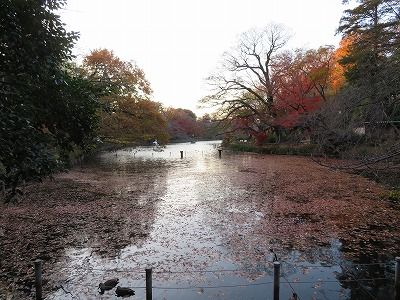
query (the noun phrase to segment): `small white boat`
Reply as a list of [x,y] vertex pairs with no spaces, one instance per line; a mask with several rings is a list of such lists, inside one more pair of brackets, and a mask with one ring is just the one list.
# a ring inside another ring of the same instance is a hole
[[163,148],[165,147],[160,146],[157,140],[156,139],[153,143],[153,151],[158,152],[163,152],[164,150]]

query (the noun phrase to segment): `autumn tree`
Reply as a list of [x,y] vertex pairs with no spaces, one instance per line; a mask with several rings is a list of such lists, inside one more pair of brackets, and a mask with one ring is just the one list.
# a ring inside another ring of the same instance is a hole
[[274,130],[273,121],[276,116],[274,111],[276,87],[273,78],[273,65],[276,54],[285,46],[288,40],[288,35],[283,27],[275,24],[272,24],[267,27],[260,30],[254,29],[242,34],[236,47],[231,51],[224,54],[222,63],[217,74],[209,77],[208,81],[214,88],[214,93],[204,98],[202,102],[218,107],[221,119],[243,118],[254,122],[250,125],[254,131],[261,135],[265,138],[267,133]]
[[345,74],[348,70],[351,65],[344,65],[341,63],[344,58],[348,56],[350,52],[350,48],[353,42],[353,38],[350,36],[344,36],[341,41],[338,48],[334,50],[333,63],[332,70],[330,78],[330,82],[331,88],[334,94],[337,94],[340,90],[344,86],[346,81]]
[[333,94],[334,87],[332,85],[332,81],[334,66],[336,62],[335,57],[335,50],[333,46],[328,45],[326,46],[322,46],[317,49],[311,49],[307,50],[304,54],[303,61],[301,68],[311,82],[314,90],[320,96],[323,101],[328,101],[328,97]]
[[151,101],[152,90],[148,81],[145,77],[144,71],[132,62],[127,62],[122,60],[111,51],[106,49],[98,49],[93,51],[85,57],[82,68],[84,73],[88,79],[97,84],[101,90],[105,92],[101,98],[103,108],[100,112],[100,134],[105,137],[114,140],[144,143],[157,139],[163,143],[167,142],[168,138],[166,127],[166,122],[162,114],[162,108],[160,104]]
[[169,138],[167,130],[167,122],[161,112],[162,108],[161,104],[150,100],[144,99],[137,100],[127,96],[123,97],[117,99],[117,106],[112,113],[102,113],[101,133],[105,136],[113,140],[134,142],[141,144],[146,144],[157,139],[159,142],[164,144],[168,142]]
[[106,49],[96,49],[84,58],[82,66],[88,77],[93,81],[98,83],[102,88],[105,94],[136,97],[142,99],[149,99],[152,92],[149,81],[145,77],[144,71],[132,62],[123,61],[113,53],[113,51]]
[[381,169],[388,169],[399,167],[400,149],[398,142],[400,135],[400,58],[399,54],[400,38],[400,2],[389,0],[359,0],[342,2],[354,4],[353,8],[345,10],[338,29],[343,36],[342,44],[337,52],[342,69],[338,68],[339,73],[344,72],[346,83],[337,94],[330,106],[326,106],[316,118],[322,126],[317,135],[317,142],[330,152],[346,158],[358,159],[352,164],[347,164],[346,168],[366,168],[376,174]]
[[197,117],[191,110],[179,108],[174,108],[170,107],[164,110],[164,114],[167,121],[168,127],[168,132],[170,136],[172,141],[188,141],[198,139],[200,134],[200,130],[197,121]]
[[[399,59],[400,34],[399,30],[400,22],[399,14],[400,10],[400,2],[391,0],[359,0],[354,8],[345,10],[339,26],[338,31],[346,37],[350,36],[353,40],[347,55],[343,57],[342,64],[347,67],[346,78],[352,86],[359,94],[357,99],[352,99],[354,107],[358,107],[357,111],[360,121],[369,122],[376,122],[387,121],[389,116],[394,117],[393,113],[397,114],[397,109],[393,99],[393,95],[399,95],[400,86],[399,69],[400,57]],[[346,3],[350,1],[343,1]]]
[[326,46],[316,49],[297,49],[293,51],[288,50],[278,55],[274,66],[274,80],[276,87],[275,105],[276,117],[274,124],[279,125],[285,128],[304,127],[304,119],[309,113],[318,109],[322,102],[327,102],[329,96],[333,93],[331,83],[331,79],[334,63],[334,50],[332,46]]
[[400,120],[400,58],[399,54],[400,40],[400,33],[399,29],[400,23],[400,2],[389,0],[359,0],[354,8],[345,11],[338,29],[344,36],[351,36],[353,40],[348,53],[341,61],[347,68],[345,75],[350,85],[347,92],[348,96],[345,109],[352,111],[352,118],[359,122],[367,125],[371,140],[379,145],[382,137],[381,124],[391,127],[393,132],[398,136],[399,132],[395,122]]

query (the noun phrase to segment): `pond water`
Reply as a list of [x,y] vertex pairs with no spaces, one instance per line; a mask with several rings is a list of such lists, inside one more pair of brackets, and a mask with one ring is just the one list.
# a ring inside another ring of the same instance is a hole
[[[358,192],[349,190],[344,184],[355,184],[352,177],[329,181],[330,176],[345,176],[314,167],[320,174],[311,175],[311,171],[303,170],[304,178],[286,171],[280,171],[281,163],[286,168],[304,168],[305,164],[314,164],[303,158],[286,158],[233,153],[224,150],[220,159],[217,151],[219,141],[168,145],[162,152],[153,151],[152,147],[130,148],[99,154],[83,166],[89,185],[91,176],[97,172],[108,175],[103,188],[110,189],[122,199],[135,202],[136,212],[130,211],[116,202],[110,209],[110,214],[122,216],[110,223],[104,234],[118,237],[93,240],[90,228],[74,233],[85,241],[65,248],[65,254],[49,273],[60,288],[49,294],[45,299],[117,299],[112,290],[100,296],[97,289],[98,283],[117,276],[121,286],[132,287],[137,294],[132,299],[145,299],[145,268],[153,268],[153,299],[272,299],[273,282],[273,250],[281,264],[280,299],[289,299],[294,290],[303,299],[390,299],[393,292],[394,263],[393,258],[397,240],[388,243],[369,237],[361,239],[351,234],[358,232],[367,222],[341,218],[340,208],[329,208],[335,204],[321,205],[325,194],[338,201],[344,201],[340,189],[344,189],[347,199],[358,196]],[[318,179],[324,180],[327,191],[313,185],[310,195],[289,190],[291,183],[301,189]],[[372,184],[362,178],[356,187],[365,190],[364,185]],[[332,212],[332,216],[326,218],[323,211]],[[365,217],[375,209],[366,209]],[[387,228],[389,234],[397,228]],[[364,209],[353,208],[358,212]],[[180,159],[180,150],[184,156]],[[378,226],[376,232],[382,231]]]

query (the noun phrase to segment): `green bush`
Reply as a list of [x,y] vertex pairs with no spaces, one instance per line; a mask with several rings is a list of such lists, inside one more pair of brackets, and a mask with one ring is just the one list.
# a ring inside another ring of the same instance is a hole
[[391,201],[394,202],[400,202],[400,190],[393,190],[391,191],[386,194],[386,198]]

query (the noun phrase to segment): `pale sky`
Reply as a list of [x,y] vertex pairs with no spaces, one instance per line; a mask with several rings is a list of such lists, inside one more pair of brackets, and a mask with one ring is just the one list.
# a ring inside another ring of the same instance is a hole
[[153,89],[153,100],[168,106],[190,109],[200,116],[206,111],[197,108],[197,101],[206,95],[208,90],[204,79],[212,73],[221,59],[223,52],[229,50],[235,43],[239,34],[254,27],[263,27],[272,22],[283,24],[291,30],[292,36],[289,47],[315,48],[327,44],[337,45],[340,39],[335,33],[344,8],[339,0],[198,0],[68,0],[68,4],[61,12],[62,20],[67,24],[66,29],[80,32],[80,39],[75,48],[75,54],[81,57],[96,48],[106,48],[112,50],[121,59],[134,62],[143,69]]

